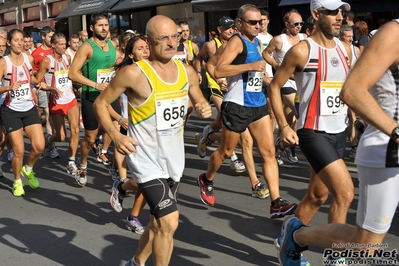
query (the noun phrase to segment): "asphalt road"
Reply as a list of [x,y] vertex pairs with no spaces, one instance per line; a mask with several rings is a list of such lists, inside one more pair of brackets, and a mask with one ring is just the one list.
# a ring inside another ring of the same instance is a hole
[[[0,179],[0,264],[9,266],[26,265],[52,266],[59,265],[77,266],[84,265],[100,265],[113,266],[122,265],[131,258],[138,244],[139,236],[125,229],[124,220],[130,211],[135,197],[129,197],[124,200],[122,213],[117,213],[110,207],[109,200],[112,183],[107,167],[95,161],[94,155],[90,154],[87,186],[83,188],[77,185],[74,179],[66,173],[65,166],[67,162],[67,145],[63,143],[58,145],[61,159],[41,158],[34,169],[41,184],[40,189],[32,190],[24,179],[26,196],[19,198],[12,196],[12,185],[13,179],[11,167],[6,158],[6,152],[1,156],[0,167],[6,176]],[[220,169],[215,180],[216,205],[212,207],[205,206],[200,200],[196,179],[199,174],[205,171],[211,150],[203,160],[196,155],[193,139],[194,133],[200,131],[207,121],[200,120],[193,116],[186,131],[186,166],[181,184],[179,198],[180,224],[175,236],[175,246],[170,265],[179,266],[205,265],[209,266],[270,265],[278,265],[277,252],[273,245],[273,241],[279,234],[283,219],[270,219],[269,209],[270,199],[259,199],[251,197],[250,185],[245,173],[240,175],[231,171],[227,161]],[[280,188],[282,197],[292,202],[299,202],[305,193],[309,174],[309,165],[297,149],[300,160],[296,165],[286,163],[280,167]],[[396,216],[384,243],[391,249],[399,249],[399,224]],[[322,265],[321,248],[312,247],[304,254],[313,266]],[[320,209],[310,225],[324,225],[327,220],[328,203]],[[348,222],[354,224],[358,194],[358,189],[348,215]],[[346,160],[347,164],[357,187],[357,172],[352,160]],[[141,223],[146,224],[149,219],[149,211],[147,205],[140,216]],[[254,156],[258,175],[261,179],[260,157],[255,152]],[[146,265],[153,265],[151,258]]]

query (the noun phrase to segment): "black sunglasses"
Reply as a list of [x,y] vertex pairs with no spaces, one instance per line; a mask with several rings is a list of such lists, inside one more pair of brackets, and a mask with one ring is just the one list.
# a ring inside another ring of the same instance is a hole
[[182,33],[182,31],[178,32],[180,31],[176,32],[181,35]]
[[295,26],[295,27],[299,26],[303,26],[304,24],[304,22],[302,21],[300,22],[289,22],[289,24]]
[[241,18],[241,20],[251,25],[255,25],[258,24],[260,25],[262,21],[263,20],[247,20],[243,18]]
[[330,15],[335,16],[339,14],[337,13],[341,12],[341,14],[343,14],[342,11],[342,9],[340,9],[330,10],[325,8],[321,8],[317,10],[325,12],[326,15]]

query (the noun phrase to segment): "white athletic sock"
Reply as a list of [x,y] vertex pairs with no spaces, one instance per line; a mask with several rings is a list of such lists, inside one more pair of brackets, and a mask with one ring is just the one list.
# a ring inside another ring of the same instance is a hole
[[230,157],[231,161],[235,161],[239,158],[235,155],[234,155]]

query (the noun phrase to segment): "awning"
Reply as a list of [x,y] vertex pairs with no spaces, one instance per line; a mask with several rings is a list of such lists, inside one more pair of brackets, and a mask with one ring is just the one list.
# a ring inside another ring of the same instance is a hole
[[57,20],[74,16],[79,16],[91,14],[95,13],[108,12],[111,8],[113,6],[118,2],[114,0],[93,0],[87,1],[79,0],[74,2],[73,2],[62,12],[56,17]]
[[148,7],[155,6],[160,6],[164,5],[180,3],[184,1],[182,0],[121,0],[111,9],[111,13],[112,12],[122,11]]
[[[244,0],[192,0],[191,2],[192,4],[193,12],[206,12],[213,11],[234,10],[238,10],[242,5],[250,3],[260,8],[263,8],[268,7],[268,0],[253,0],[249,2],[250,1]],[[271,0],[274,1],[276,0]]]
[[310,0],[281,0],[280,4],[278,5],[280,6],[284,6],[297,5],[306,4],[310,4]]

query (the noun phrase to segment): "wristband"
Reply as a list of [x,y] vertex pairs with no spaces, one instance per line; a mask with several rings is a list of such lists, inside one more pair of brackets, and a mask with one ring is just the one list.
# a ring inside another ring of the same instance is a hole
[[121,117],[118,122],[118,123],[120,126],[123,120],[125,118],[121,116]]
[[282,132],[285,128],[289,126],[288,124],[284,125],[279,131],[280,132]]

